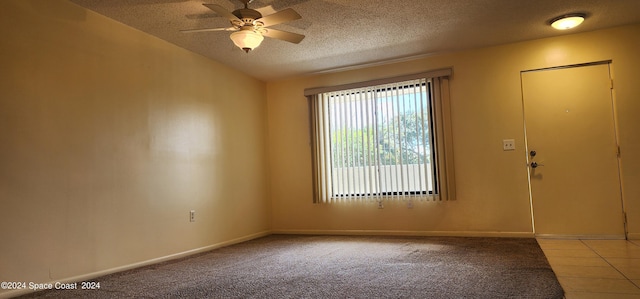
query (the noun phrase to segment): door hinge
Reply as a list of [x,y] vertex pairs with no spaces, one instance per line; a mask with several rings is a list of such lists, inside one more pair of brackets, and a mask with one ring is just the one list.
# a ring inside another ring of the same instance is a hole
[[613,79],[610,79],[609,83],[610,87],[609,85],[610,89],[613,89]]
[[619,144],[616,148],[616,153],[617,157],[620,157],[621,155],[621,150]]

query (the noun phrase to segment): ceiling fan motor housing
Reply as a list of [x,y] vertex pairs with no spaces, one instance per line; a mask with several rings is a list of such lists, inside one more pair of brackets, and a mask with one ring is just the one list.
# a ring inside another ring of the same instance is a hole
[[247,8],[243,8],[234,11],[231,13],[240,19],[246,24],[253,24],[254,21],[258,19],[262,18],[262,14],[259,12],[255,10]]

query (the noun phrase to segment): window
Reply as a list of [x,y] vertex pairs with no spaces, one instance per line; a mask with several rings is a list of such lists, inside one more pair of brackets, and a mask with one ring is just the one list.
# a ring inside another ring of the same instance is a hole
[[439,77],[428,77],[424,74],[360,84],[307,90],[310,101],[312,124],[312,143],[314,178],[314,202],[321,203],[361,200],[376,200],[420,199],[439,200],[452,198],[452,159],[450,147],[445,144],[451,140],[445,136],[449,130],[447,125],[448,106],[443,106],[443,85],[447,87],[450,70],[436,72]]

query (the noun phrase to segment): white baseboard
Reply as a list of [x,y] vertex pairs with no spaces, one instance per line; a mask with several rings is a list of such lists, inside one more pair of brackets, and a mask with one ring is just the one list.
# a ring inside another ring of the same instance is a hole
[[[172,260],[212,250],[218,248],[224,247],[254,239],[270,235],[271,231],[265,231],[253,234],[252,234],[207,246],[194,249],[144,261],[103,270],[57,280],[53,281],[47,282],[53,284],[57,282],[64,283],[70,283],[90,280],[99,277],[136,268],[150,265]],[[0,299],[10,298],[34,292],[33,290],[25,289],[23,290],[19,290],[0,293]]]
[[536,234],[535,237],[542,239],[557,239],[578,240],[580,239],[585,240],[624,240],[626,236],[622,235],[573,235],[551,234]]
[[640,233],[628,233],[628,239],[631,240],[640,240]]
[[271,234],[290,234],[313,235],[377,235],[400,236],[438,236],[461,237],[507,237],[532,238],[535,236],[532,232],[506,232],[484,231],[410,231],[388,230],[273,230]]

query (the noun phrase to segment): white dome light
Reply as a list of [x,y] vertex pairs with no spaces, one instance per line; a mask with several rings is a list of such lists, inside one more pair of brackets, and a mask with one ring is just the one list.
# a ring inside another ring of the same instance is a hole
[[248,53],[250,51],[254,49],[260,45],[264,38],[262,35],[252,30],[247,30],[243,29],[243,30],[238,31],[231,34],[230,37],[234,44]]
[[583,22],[585,18],[585,14],[568,14],[570,15],[565,15],[555,18],[550,21],[552,27],[558,30],[565,30],[573,28],[579,25]]

